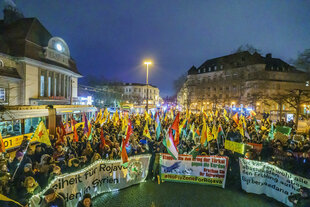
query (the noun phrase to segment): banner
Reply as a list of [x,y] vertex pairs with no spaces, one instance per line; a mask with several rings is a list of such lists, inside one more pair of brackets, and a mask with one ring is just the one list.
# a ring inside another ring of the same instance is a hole
[[239,160],[240,168],[241,181],[242,189],[250,193],[260,194],[264,194],[277,200],[289,206],[293,206],[293,204],[288,200],[288,196],[298,193],[299,187],[305,187],[310,188],[310,180],[292,174],[268,163],[240,158]]
[[242,154],[244,154],[244,150],[245,146],[243,143],[236,142],[228,140],[225,140],[225,149],[235,152]]
[[147,175],[149,163],[151,155],[139,155],[130,157],[127,169],[121,165],[121,160],[100,160],[81,170],[70,174],[66,174],[56,177],[48,186],[48,187],[38,194],[33,196],[30,200],[30,207],[39,207],[45,191],[50,188],[54,188],[57,192],[61,192],[65,197],[67,203],[67,207],[76,207],[79,200],[82,199],[84,194],[89,193],[94,197],[95,196],[105,192],[116,191],[144,181]]
[[178,182],[193,183],[204,184],[222,187],[223,188],[225,187],[226,175],[228,164],[228,157],[222,156],[197,156],[195,160],[191,155],[179,155],[177,161],[170,155],[165,153],[161,153],[160,158],[160,166],[161,178],[162,180]]

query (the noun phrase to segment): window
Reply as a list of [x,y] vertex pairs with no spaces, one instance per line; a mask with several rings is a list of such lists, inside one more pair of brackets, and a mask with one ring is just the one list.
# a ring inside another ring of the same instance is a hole
[[4,63],[1,59],[0,62],[0,67],[4,67]]
[[[25,119],[25,134],[34,132],[35,128],[35,126],[37,126],[41,121],[42,119],[43,121],[46,125],[46,118],[44,117],[34,117],[36,118],[31,118]],[[67,120],[65,117],[64,120]]]
[[3,138],[8,137],[20,135],[22,134],[21,131],[21,124],[20,120],[17,120],[13,121],[8,121],[0,122],[0,131],[1,133]]
[[51,83],[51,78],[49,75],[48,80],[48,96],[51,96],[51,87],[52,81]]
[[217,66],[214,66],[214,70],[216,71],[217,70]]
[[206,68],[204,68],[203,70],[204,74],[206,72]]
[[199,68],[198,73],[200,73],[200,69]]
[[41,77],[40,81],[41,79],[40,84],[41,82],[40,87],[40,96],[44,96],[44,75],[41,75]]
[[0,102],[4,102],[5,100],[5,88],[0,88]]
[[222,66],[221,64],[220,69],[223,69],[223,65]]

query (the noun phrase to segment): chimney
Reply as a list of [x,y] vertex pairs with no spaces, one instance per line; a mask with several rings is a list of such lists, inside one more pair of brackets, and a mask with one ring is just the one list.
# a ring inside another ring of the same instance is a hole
[[272,54],[271,53],[267,53],[266,55],[266,59],[271,59],[272,58]]
[[18,10],[14,2],[10,0],[5,0],[5,4],[3,12],[4,16],[4,23],[6,24],[10,24],[20,19],[24,18],[23,14]]

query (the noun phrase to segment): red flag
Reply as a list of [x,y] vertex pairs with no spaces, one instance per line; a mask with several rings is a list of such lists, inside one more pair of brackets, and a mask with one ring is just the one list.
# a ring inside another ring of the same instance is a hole
[[79,140],[78,136],[75,125],[74,126],[74,135],[73,140],[74,142],[78,142]]
[[179,142],[179,113],[178,113],[171,127],[171,129],[175,130],[175,139],[173,139],[175,146],[176,147],[178,146]]
[[64,143],[64,137],[66,133],[65,130],[64,126],[62,121],[61,120],[60,129],[61,129],[59,134],[60,136],[60,142],[63,143]]
[[1,132],[0,135],[0,152],[5,152],[5,147],[2,136],[1,137]]
[[238,111],[232,118],[238,126],[239,123],[238,113]]
[[123,138],[122,145],[122,150],[121,155],[122,161],[123,163],[127,163],[128,161],[128,157],[127,152],[125,146],[125,141]]
[[130,119],[128,119],[128,127],[125,141],[125,145],[128,146],[129,142],[130,135],[133,133],[132,124]]
[[106,144],[105,145],[105,140],[103,132],[103,129],[101,128],[100,138],[101,140],[100,148],[103,149],[104,149],[104,148]]

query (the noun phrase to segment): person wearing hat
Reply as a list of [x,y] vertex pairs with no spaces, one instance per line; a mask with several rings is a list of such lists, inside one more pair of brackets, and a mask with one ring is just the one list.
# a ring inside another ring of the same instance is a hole
[[82,200],[78,202],[80,203],[77,204],[77,207],[90,207],[94,206],[93,205],[92,206],[91,195],[87,193],[87,194],[84,195]]
[[40,206],[41,207],[51,207],[55,206],[60,207],[66,207],[66,204],[64,196],[56,192],[55,189],[51,188],[50,188],[43,194],[44,196],[43,200],[42,198],[39,204]]

